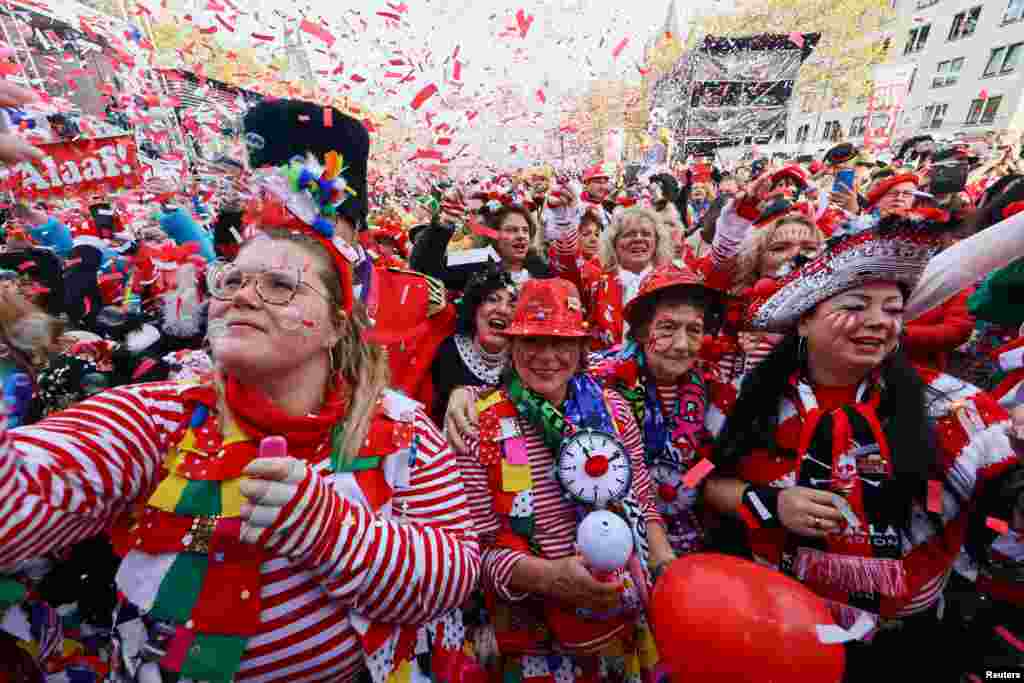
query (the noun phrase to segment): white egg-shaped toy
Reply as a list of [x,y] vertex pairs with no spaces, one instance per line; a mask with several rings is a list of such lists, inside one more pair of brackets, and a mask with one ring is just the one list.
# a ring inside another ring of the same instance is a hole
[[606,510],[598,510],[588,514],[579,525],[577,533],[577,546],[587,565],[592,571],[604,573],[618,570],[624,567],[632,554],[634,545],[631,531],[627,523],[619,516]]

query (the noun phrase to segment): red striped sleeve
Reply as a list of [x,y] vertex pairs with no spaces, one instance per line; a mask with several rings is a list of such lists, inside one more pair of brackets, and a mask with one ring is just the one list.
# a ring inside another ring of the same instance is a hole
[[664,521],[657,509],[654,500],[654,487],[645,463],[642,437],[629,404],[614,390],[606,391],[616,422],[620,427],[622,440],[630,456],[633,475],[632,487],[648,523],[655,523],[664,525]]
[[[346,530],[347,540],[326,562],[325,586],[332,597],[354,605],[370,620],[396,623],[417,623],[426,621],[462,604],[476,584],[480,568],[479,549],[471,515],[467,513],[467,499],[455,457],[434,425],[424,413],[418,411],[415,424],[419,447],[417,460],[411,471],[409,486],[395,492],[390,519],[383,519],[356,505],[351,506],[351,531]],[[318,573],[324,575],[325,566]]]
[[21,561],[60,549],[104,530],[124,509],[153,487],[173,429],[185,418],[178,396],[182,386],[174,383],[153,383],[113,389],[30,426],[8,431],[0,448],[0,490],[5,494],[0,505],[0,568],[9,569]]

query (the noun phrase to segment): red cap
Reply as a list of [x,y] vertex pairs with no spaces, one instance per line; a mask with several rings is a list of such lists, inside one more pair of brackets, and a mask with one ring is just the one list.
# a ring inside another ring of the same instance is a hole
[[808,183],[807,175],[801,167],[794,165],[788,165],[773,174],[772,181],[773,185],[785,179],[791,179],[798,183],[801,187],[805,187]]
[[880,180],[871,188],[867,198],[866,208],[871,209],[881,200],[881,198],[896,186],[905,183],[913,183],[916,187],[920,184],[920,180],[917,175],[908,173],[891,176]]
[[557,279],[529,279],[521,288],[513,321],[504,334],[511,336],[545,336],[575,338],[588,337],[587,326],[583,319],[582,303],[576,286],[567,280]]
[[586,184],[596,179],[611,179],[611,174],[608,168],[603,164],[597,164],[586,170],[583,175],[583,183]]
[[703,279],[688,267],[684,265],[668,264],[654,269],[642,280],[637,295],[624,307],[624,318],[630,319],[638,304],[650,296],[660,291],[674,287],[695,286],[707,288]]

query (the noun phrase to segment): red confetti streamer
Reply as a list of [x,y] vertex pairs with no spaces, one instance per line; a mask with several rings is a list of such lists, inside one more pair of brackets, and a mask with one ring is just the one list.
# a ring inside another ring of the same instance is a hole
[[1024,642],[1023,642],[1011,633],[1003,626],[994,627],[994,632],[1019,651],[1024,652]]
[[133,373],[133,380],[136,380],[143,376],[158,363],[151,358],[146,358],[139,364]]
[[378,11],[376,14],[389,20],[398,22],[402,20],[398,15],[391,13],[382,11]]
[[461,69],[462,65],[460,61],[456,60],[453,67],[452,80],[457,81],[461,80]]
[[1001,535],[1007,535],[1009,532],[1009,524],[1005,521],[991,516],[986,518],[986,526],[990,529]]
[[351,77],[352,82],[361,83],[365,82],[365,78],[357,74],[353,74]]
[[344,64],[343,63],[339,63],[339,65],[332,71],[332,75],[339,75],[343,72],[344,68]]
[[401,14],[407,12],[408,7],[405,3],[401,3],[397,5],[390,2],[386,2],[387,6],[389,7],[397,13]]
[[542,89],[538,89],[536,94],[538,99],[541,104],[545,104],[546,102],[546,98],[544,93]]
[[430,84],[421,89],[420,91],[413,99],[410,105],[412,109],[417,110],[431,97],[437,92],[437,88],[435,84]]
[[215,12],[221,12],[226,9],[224,5],[222,5],[215,0],[208,0],[208,3],[206,9]]
[[225,27],[229,32],[234,32],[235,30],[220,14],[216,14],[216,18],[221,25]]
[[325,107],[323,111],[323,125],[325,128],[329,128],[333,127],[333,109],[329,107]]
[[320,39],[330,47],[336,42],[336,38],[321,25],[307,20],[303,19],[300,25],[301,30]]
[[683,485],[690,489],[694,489],[698,487],[700,483],[714,468],[714,464],[706,458],[702,458],[699,462],[686,473],[682,480]]
[[472,232],[482,237],[489,238],[495,240],[499,239],[500,236],[498,231],[487,227],[470,219],[468,222],[468,226]]
[[943,486],[941,482],[936,480],[929,480],[927,488],[927,511],[936,514],[941,514],[943,510]]
[[216,26],[209,26],[211,27],[199,29],[200,33],[204,35],[210,35],[215,34],[218,30]]
[[256,33],[252,33],[251,36],[252,38],[263,41],[274,41],[276,37],[269,35]]
[[525,38],[533,22],[534,18],[532,15],[526,15],[524,9],[519,9],[516,14],[516,19],[520,36],[521,38]]
[[625,36],[613,50],[612,53],[613,57],[617,58],[629,42],[629,38]]

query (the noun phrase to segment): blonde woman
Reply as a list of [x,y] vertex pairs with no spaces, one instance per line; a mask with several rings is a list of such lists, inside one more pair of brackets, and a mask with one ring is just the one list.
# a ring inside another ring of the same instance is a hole
[[580,266],[578,225],[573,224],[565,226],[562,233],[564,237],[555,243],[553,266],[558,276],[580,284],[586,303],[592,351],[601,350],[622,343],[628,330],[623,314],[624,307],[638,292],[641,281],[653,268],[673,262],[675,250],[670,232],[658,214],[647,208],[633,207],[616,212],[609,227],[601,234],[598,252],[601,271],[582,270]]
[[[442,437],[416,403],[387,389],[388,367],[383,349],[366,342],[367,318],[353,296],[351,271],[332,227],[348,221],[333,211],[300,220],[288,211],[306,191],[282,190],[249,209],[253,230],[233,263],[219,263],[210,272],[209,336],[217,374],[192,383],[160,382],[112,389],[28,427],[7,430],[0,442],[0,490],[4,491],[0,530],[0,571],[15,575],[24,563],[98,534],[132,515],[119,539],[125,555],[119,573],[111,679],[120,682],[173,680],[312,683],[321,680],[348,681],[364,674],[381,683],[397,669],[419,671],[418,654],[461,654],[461,625],[452,609],[465,601],[479,574],[479,552],[457,466]],[[0,312],[17,310],[10,298],[0,295]],[[394,642],[431,643],[395,651]],[[446,636],[429,642],[426,629]]]

